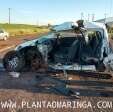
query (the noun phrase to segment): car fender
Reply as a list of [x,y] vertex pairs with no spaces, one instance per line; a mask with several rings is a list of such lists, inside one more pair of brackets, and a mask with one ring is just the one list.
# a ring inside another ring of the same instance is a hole
[[106,57],[104,58],[103,62],[106,67],[107,68],[111,70],[113,70],[113,53],[110,54]]

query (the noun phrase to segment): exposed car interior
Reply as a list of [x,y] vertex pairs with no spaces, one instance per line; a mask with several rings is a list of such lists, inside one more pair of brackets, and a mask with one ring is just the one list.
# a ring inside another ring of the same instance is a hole
[[[57,34],[57,38],[55,43],[53,45],[53,49],[49,54],[49,61],[56,63],[69,64],[71,64],[75,62],[77,63],[84,64],[89,64],[96,63],[94,64],[98,63],[101,49],[100,50],[101,46],[102,37],[100,32],[93,31],[87,32],[87,36],[84,32],[84,35],[83,35],[79,32],[69,32],[65,31],[63,32],[59,32],[59,34]],[[88,37],[87,40],[84,38]]]

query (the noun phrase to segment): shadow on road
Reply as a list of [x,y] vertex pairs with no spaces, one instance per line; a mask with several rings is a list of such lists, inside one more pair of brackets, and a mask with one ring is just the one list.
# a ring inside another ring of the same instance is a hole
[[[0,70],[0,89],[7,89],[26,90],[30,92],[37,93],[41,93],[46,94],[46,93],[50,94],[63,95],[67,95],[69,96],[75,94],[77,92],[81,93],[78,95],[83,96],[100,97],[113,97],[113,82],[94,81],[90,81],[76,80],[72,83],[74,83],[74,85],[72,89],[70,85],[68,90],[66,87],[65,89],[65,82],[63,79],[62,81],[58,79],[53,78],[50,76],[45,77],[43,76],[41,77],[42,74],[41,74],[34,72],[27,72],[21,73],[19,78],[13,78],[8,72]],[[38,77],[36,79],[36,76],[40,76]],[[70,92],[69,93],[69,94],[66,93]],[[67,82],[70,83],[72,82]]]
[[[78,95],[82,96],[86,96],[101,97],[113,97],[113,82],[95,81],[82,80],[68,81],[57,79],[51,75],[41,74],[34,72],[26,72],[20,73],[20,77],[18,78],[13,78],[11,75],[11,73],[5,71],[3,68],[2,64],[0,64],[0,85],[0,89],[6,89],[13,90],[11,89],[22,90],[26,90],[30,92],[37,93],[42,93],[46,94],[46,93],[50,94],[63,95],[69,95],[67,96],[73,95],[77,92],[81,93]],[[72,85],[67,88],[64,87],[66,87],[66,83],[70,84]],[[2,59],[0,59],[0,63],[2,62]]]

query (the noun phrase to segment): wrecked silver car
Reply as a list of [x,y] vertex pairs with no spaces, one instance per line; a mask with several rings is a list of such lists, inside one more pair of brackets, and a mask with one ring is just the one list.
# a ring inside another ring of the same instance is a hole
[[3,64],[6,70],[9,71],[21,71],[26,67],[30,69],[34,69],[39,70],[40,68],[49,67],[55,70],[69,70],[98,71],[104,71],[106,67],[106,66],[111,65],[111,69],[112,68],[113,56],[111,56],[112,52],[112,51],[109,45],[108,36],[107,30],[105,25],[101,23],[93,22],[83,22],[81,25],[79,22],[73,23],[75,22],[65,22],[64,24],[58,25],[52,27],[52,31],[46,35],[34,40],[28,41],[17,46],[14,51],[11,51],[6,54],[3,60]]

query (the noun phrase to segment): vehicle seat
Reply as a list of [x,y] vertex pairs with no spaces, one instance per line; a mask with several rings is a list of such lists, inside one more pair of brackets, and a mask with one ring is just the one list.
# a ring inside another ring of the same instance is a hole
[[94,53],[93,55],[93,50],[91,46],[90,45],[86,45],[82,48],[81,57],[82,64],[97,64],[99,61],[97,57],[95,57]]
[[56,52],[54,56],[54,58],[55,62],[60,63],[66,63],[73,62],[76,56],[78,50],[79,44],[79,40],[75,40],[72,44],[71,47],[66,48],[65,46],[63,49],[63,47]]

